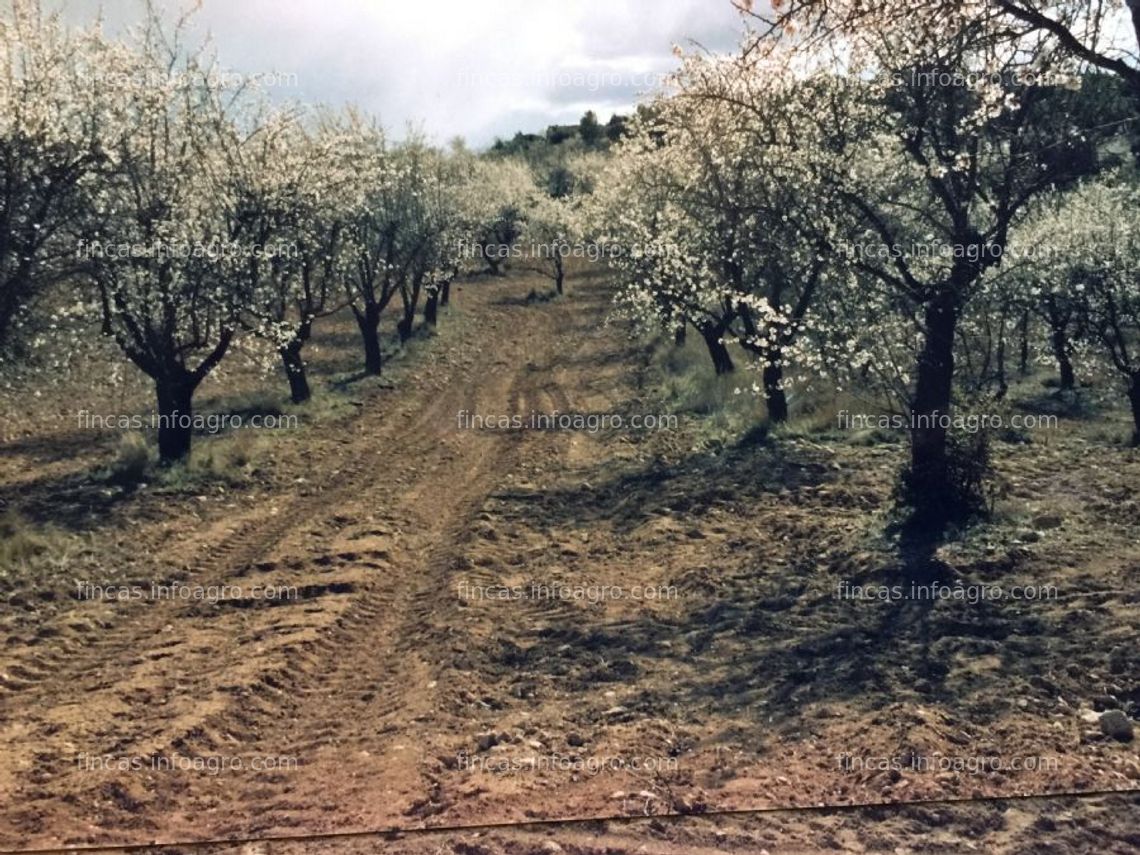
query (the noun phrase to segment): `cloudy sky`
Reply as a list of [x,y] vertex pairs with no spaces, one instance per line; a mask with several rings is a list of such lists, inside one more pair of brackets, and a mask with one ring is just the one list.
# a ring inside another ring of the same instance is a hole
[[[675,63],[670,47],[694,41],[713,50],[730,50],[738,41],[743,24],[728,0],[434,0],[205,0],[195,18],[197,28],[210,32],[222,65],[249,74],[264,75],[273,96],[334,104],[355,103],[374,114],[393,132],[415,122],[440,143],[459,133],[477,147],[520,130],[542,131],[548,124],[576,121],[586,109],[594,109],[604,123],[613,112],[624,112]],[[89,21],[101,10],[111,31],[138,19],[143,0],[45,0],[45,6],[60,8],[75,22]],[[182,0],[156,0],[173,15],[188,4]]]

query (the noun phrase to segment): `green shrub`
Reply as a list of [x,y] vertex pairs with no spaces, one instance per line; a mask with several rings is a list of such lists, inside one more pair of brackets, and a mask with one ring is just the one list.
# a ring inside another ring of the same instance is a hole
[[927,485],[917,483],[910,468],[903,469],[894,491],[895,505],[909,510],[913,522],[931,526],[943,523],[962,523],[979,516],[988,516],[993,507],[994,493],[989,431],[950,431],[947,436],[947,474],[945,488],[932,496]]

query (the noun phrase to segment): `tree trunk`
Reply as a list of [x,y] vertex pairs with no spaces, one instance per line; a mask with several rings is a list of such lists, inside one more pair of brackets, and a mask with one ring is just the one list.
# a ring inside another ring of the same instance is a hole
[[380,312],[374,305],[368,305],[363,312],[353,309],[362,337],[365,356],[365,374],[379,376],[382,370],[382,354],[379,336],[379,328]]
[[417,271],[411,283],[401,285],[400,292],[402,307],[402,316],[397,325],[397,332],[401,346],[411,338],[414,328],[414,323],[420,296],[422,292],[425,276],[423,271]]
[[1027,376],[1029,372],[1029,327],[1030,315],[1028,310],[1024,310],[1019,325],[1020,346],[1019,347],[1019,374],[1023,377]]
[[425,303],[424,314],[424,323],[434,327],[437,323],[440,289],[434,288],[429,290]]
[[1075,389],[1075,371],[1069,353],[1069,343],[1063,325],[1053,325],[1051,339],[1054,356],[1058,364],[1060,379],[1060,389],[1065,390]]
[[295,404],[302,404],[311,398],[311,392],[306,373],[306,367],[301,355],[303,342],[296,340],[287,346],[279,350],[290,388],[291,401]]
[[1005,398],[1009,390],[1006,366],[1006,314],[1004,308],[1000,320],[996,356],[996,374],[997,384],[996,399],[1001,400]]
[[401,345],[407,342],[411,338],[414,319],[405,314],[397,323],[397,332]]
[[954,294],[950,291],[943,291],[926,305],[925,316],[926,337],[918,360],[916,385],[911,410],[911,460],[909,478],[911,497],[917,509],[925,511],[935,509],[950,492],[947,450],[947,422],[951,405],[954,364],[953,349],[958,310]]
[[782,387],[783,370],[782,365],[776,362],[768,362],[763,368],[763,384],[769,421],[774,424],[785,423],[789,416],[787,400],[785,391]]
[[683,321],[674,328],[674,347],[682,347],[686,343],[687,329],[687,324]]
[[1128,394],[1130,402],[1132,415],[1134,422],[1134,432],[1132,438],[1132,445],[1135,447],[1140,447],[1140,371],[1134,371],[1132,375]]
[[449,280],[443,283],[440,293],[439,304],[440,307],[445,307],[449,305],[450,295],[450,288],[451,284]]
[[191,377],[187,374],[179,376],[155,378],[159,420],[158,433],[160,464],[167,466],[183,460],[189,455],[192,439],[192,399],[196,384]]
[[728,349],[721,339],[722,331],[712,328],[706,328],[701,331],[713,363],[716,374],[721,375],[734,372],[735,367]]
[[563,295],[564,291],[564,278],[565,274],[564,265],[561,258],[559,257],[555,259],[555,277],[556,291],[559,296]]

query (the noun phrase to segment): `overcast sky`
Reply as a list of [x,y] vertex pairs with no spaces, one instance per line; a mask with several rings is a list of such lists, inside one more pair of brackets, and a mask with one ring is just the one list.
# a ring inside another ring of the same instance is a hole
[[[334,104],[355,103],[378,116],[388,129],[399,132],[411,121],[441,143],[458,134],[477,147],[489,144],[495,136],[510,137],[517,130],[542,131],[548,124],[575,121],[590,108],[605,122],[613,112],[628,112],[640,93],[652,88],[659,75],[675,67],[671,46],[695,40],[709,49],[730,50],[738,43],[743,24],[728,0],[434,0],[205,0],[195,18],[198,27],[211,33],[221,64],[244,73],[266,75],[274,96]],[[65,9],[66,17],[76,22],[90,21],[101,8],[111,31],[138,19],[142,0],[45,0],[45,6]],[[181,0],[157,0],[173,14],[189,5]]]

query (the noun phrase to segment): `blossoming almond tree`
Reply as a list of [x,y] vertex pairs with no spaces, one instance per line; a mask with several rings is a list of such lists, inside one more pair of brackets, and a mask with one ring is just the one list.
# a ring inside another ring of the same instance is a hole
[[[921,337],[910,396],[911,458],[905,481],[907,496],[921,516],[944,518],[961,510],[952,477],[946,417],[953,403],[955,342],[960,318],[984,274],[1001,262],[1010,227],[1034,198],[1084,168],[1079,159],[1044,157],[1041,153],[1068,142],[1044,116],[1060,108],[1056,98],[1045,98],[1046,87],[1020,84],[1023,71],[1070,70],[1052,43],[1031,35],[1011,42],[1001,20],[976,19],[966,7],[942,9],[928,20],[904,14],[838,30],[832,34],[790,40],[792,51],[806,67],[829,68],[850,92],[825,114],[849,125],[855,110],[857,130],[844,140],[845,165],[828,178],[859,224],[853,238],[859,246],[878,245],[884,252],[856,252],[855,265],[864,280],[878,283],[900,294],[921,317]],[[790,41],[760,34],[748,43],[743,58],[785,50]]]
[[518,256],[520,249],[517,244],[522,232],[522,225],[533,181],[528,166],[513,158],[483,157],[476,162],[476,183],[482,189],[481,222],[476,234],[472,253],[485,262],[489,273],[496,275],[503,273],[504,261]]
[[74,246],[66,232],[83,207],[82,180],[104,164],[104,131],[99,103],[110,82],[100,72],[107,46],[95,33],[69,32],[55,16],[45,16],[35,0],[15,0],[0,18],[0,355],[27,341],[16,333],[30,332],[40,319],[34,310],[50,288],[75,270]]
[[527,247],[528,260],[532,269],[553,281],[557,295],[563,295],[567,261],[575,250],[575,244],[580,233],[579,216],[580,200],[571,194],[553,197],[536,184],[535,191],[528,206],[523,234]]
[[246,223],[242,231],[244,264],[234,273],[242,293],[240,317],[244,328],[268,343],[283,367],[289,384],[291,401],[298,404],[310,399],[311,391],[302,352],[310,338],[316,319],[343,307],[336,299],[345,272],[343,261],[344,208],[341,202],[354,175],[352,165],[343,157],[340,135],[332,128],[320,125],[311,131],[296,117],[287,113],[258,117],[254,137],[244,143],[236,137],[227,149],[226,167],[219,180],[234,187],[233,199]]
[[224,148],[221,136],[229,133],[212,110],[218,77],[198,56],[181,53],[177,43],[168,41],[153,17],[136,35],[134,44],[115,53],[114,64],[104,68],[121,83],[110,91],[106,106],[109,167],[88,187],[94,201],[87,217],[77,225],[76,254],[89,281],[93,282],[105,332],[112,336],[128,359],[154,381],[160,420],[158,436],[160,458],[167,464],[186,457],[192,443],[192,398],[201,381],[221,362],[236,334],[239,291],[234,287],[235,241],[241,237],[242,223],[232,215],[236,208],[225,184],[215,180],[220,170],[209,162]]
[[733,0],[733,4],[755,21],[762,36],[767,39],[782,39],[800,44],[819,45],[854,33],[897,28],[906,22],[921,28],[950,14],[961,20],[984,24],[993,37],[1013,42],[1028,33],[1047,39],[1083,65],[1119,76],[1140,98],[1140,54],[1136,53],[1140,37],[1140,2],[1136,0],[882,0],[871,4],[860,0],[776,0],[764,11],[752,0]]
[[1003,266],[989,276],[984,284],[988,296],[976,310],[975,314],[991,313],[995,305],[1007,301],[1019,314],[1019,333],[1023,324],[1035,331],[1043,325],[1042,343],[1036,335],[1028,336],[1025,343],[1027,364],[1034,351],[1040,361],[1051,361],[1057,370],[1059,390],[1068,392],[1077,388],[1077,371],[1088,349],[1086,299],[1066,274],[1065,250],[1056,241],[1055,222],[1045,212],[1064,206],[1067,194],[1057,192],[1041,200],[1033,215],[1013,229]]
[[425,291],[436,300],[445,294],[459,266],[455,257],[463,248],[456,236],[468,214],[456,208],[459,187],[466,186],[458,154],[447,157],[414,137],[397,146],[388,145],[381,130],[352,112],[340,121],[345,161],[355,173],[345,203],[344,251],[347,274],[344,279],[345,293],[363,337],[366,373],[379,374],[383,365],[378,328],[383,311],[398,295],[402,309],[396,328],[402,342],[412,334],[415,313]]
[[[1026,374],[1031,354],[1035,349],[1056,363],[1061,390],[1073,390],[1076,385],[1076,361],[1084,344],[1083,327],[1086,319],[1080,301],[1074,299],[1068,284],[1050,277],[1038,278],[1040,267],[1035,261],[1038,254],[1056,255],[1044,235],[1039,243],[1022,241],[1007,247],[1001,266],[988,272],[981,284],[976,305],[969,307],[963,320],[962,353],[969,380],[976,389],[993,388],[998,399],[1008,390],[1008,352],[1017,346],[1018,371]],[[1065,193],[1081,178],[1116,167],[1120,159],[1115,146],[1104,150],[1105,129],[1119,128],[1123,139],[1131,111],[1119,79],[1103,73],[1084,73],[1060,86],[1043,86],[1038,89],[1042,101],[1034,121],[1049,131],[1040,137],[1045,144],[1034,156],[1041,161],[1062,165],[1053,171],[1059,180],[1053,189],[1042,195],[1040,205],[1063,204]],[[1035,317],[1043,323],[1047,334],[1043,349],[1030,333],[1036,331]]]
[[401,162],[393,156],[381,129],[354,111],[341,118],[339,127],[344,144],[344,155],[355,166],[356,178],[346,199],[345,249],[349,273],[343,281],[346,299],[353,312],[362,336],[365,374],[379,375],[383,367],[379,327],[382,313],[398,293],[401,282],[409,273],[412,258],[407,249],[412,240],[408,233],[408,211],[414,203],[415,186],[406,161]]
[[[666,211],[679,218],[669,239],[683,241],[681,255],[694,260],[693,269],[703,271],[700,280],[680,288],[674,265],[666,263],[624,292],[630,305],[663,306],[663,320],[672,323],[676,315],[693,324],[704,336],[717,371],[723,373],[734,367],[723,342],[734,341],[753,357],[760,373],[770,421],[781,422],[789,418],[785,371],[790,364],[815,372],[821,369],[807,335],[810,309],[836,266],[834,211],[837,207],[829,186],[818,179],[823,170],[815,161],[833,157],[825,136],[811,121],[816,99],[829,97],[826,79],[803,80],[728,58],[689,56],[674,79],[674,91],[656,101],[620,153],[615,180],[625,180],[617,194],[618,223],[622,223],[621,200],[639,191],[634,184],[649,173],[630,167],[630,160],[654,171],[656,185],[646,196],[666,200],[643,221],[661,229]],[[652,265],[677,256],[671,249],[657,246],[647,259]],[[648,301],[634,291],[646,286],[654,293]]]
[[406,272],[399,278],[398,287],[402,311],[396,327],[401,344],[406,342],[413,333],[415,317],[421,299],[427,291],[435,296],[442,288],[443,282],[455,276],[454,258],[447,243],[451,235],[450,226],[454,215],[451,209],[452,174],[445,156],[426,145],[422,140],[413,138],[400,146],[394,155],[405,164],[406,173],[414,189],[403,212],[407,234],[405,250],[408,258]]
[[479,229],[485,189],[478,183],[474,157],[463,145],[455,144],[446,152],[434,152],[425,197],[433,225],[432,240],[425,249],[430,255],[423,317],[426,324],[436,325],[439,307],[449,305],[451,284],[460,273],[471,270],[470,248]]
[[606,157],[595,152],[585,152],[560,160],[552,172],[534,170],[532,174],[533,186],[527,207],[524,231],[532,269],[553,281],[557,295],[563,295],[568,259],[577,256],[599,259],[598,246],[585,247],[581,244],[586,230],[586,208],[599,176],[605,167]]
[[677,147],[665,145],[652,124],[640,121],[633,124],[630,133],[600,177],[587,209],[587,231],[604,251],[612,267],[619,275],[618,308],[644,333],[662,328],[673,330],[679,342],[687,325],[691,325],[702,335],[717,375],[729,373],[736,368],[724,340],[736,313],[736,302],[723,286],[720,271],[709,237],[715,242],[718,233],[692,216],[681,200],[678,190],[684,183],[684,166]]
[[717,249],[723,282],[736,302],[731,334],[757,361],[769,419],[777,424],[789,418],[785,371],[791,365],[814,375],[824,368],[808,333],[813,306],[840,270],[836,216],[842,213],[834,189],[820,177],[835,169],[836,142],[829,136],[840,128],[815,124],[820,102],[834,97],[832,82],[827,76],[804,77],[776,71],[771,56],[761,63],[689,55],[675,80],[680,92],[656,109],[658,127],[668,128],[668,139],[689,149],[693,160],[685,193],[698,219],[717,223],[721,242]]
[[[865,34],[911,26],[917,32],[939,26],[938,22],[952,19],[985,34],[990,43],[1014,48],[1029,38],[1069,58],[1072,68],[1112,76],[1120,81],[1131,103],[1131,117],[1120,126],[1130,135],[1134,161],[1140,165],[1140,125],[1134,120],[1140,113],[1140,0],[884,0],[872,3],[859,0],[775,0],[764,9],[752,0],[730,0],[755,25],[762,40],[787,42],[808,51]],[[1019,85],[1046,85],[1062,80],[1066,72],[1028,64],[1018,71]],[[970,68],[968,80],[991,73],[990,68]],[[1122,120],[1106,117],[1105,123]]]
[[1012,236],[1013,251],[1022,258],[1030,297],[1062,300],[1085,318],[1087,343],[1095,346],[1080,351],[1120,375],[1130,406],[1134,425],[1132,443],[1140,446],[1140,189],[1111,176],[1104,180],[1089,182],[1068,193],[1056,203],[1044,205]]

